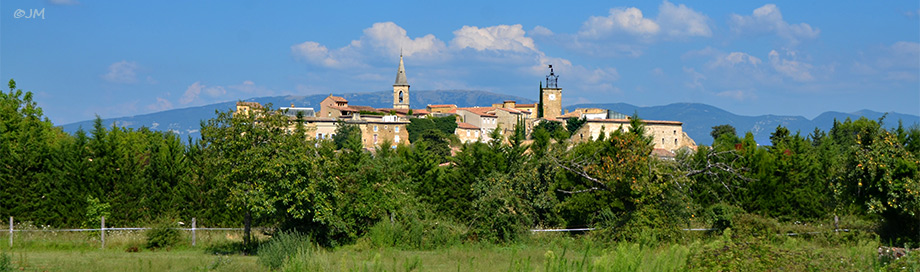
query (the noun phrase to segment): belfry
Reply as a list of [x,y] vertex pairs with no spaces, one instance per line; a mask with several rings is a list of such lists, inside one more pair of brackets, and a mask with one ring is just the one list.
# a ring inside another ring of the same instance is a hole
[[410,109],[409,94],[409,90],[410,86],[408,82],[405,74],[405,70],[402,53],[401,52],[399,63],[398,70],[395,82],[393,86],[393,109]]

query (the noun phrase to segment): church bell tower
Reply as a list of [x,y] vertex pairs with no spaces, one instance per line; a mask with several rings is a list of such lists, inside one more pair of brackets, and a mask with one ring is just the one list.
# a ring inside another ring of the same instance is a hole
[[409,85],[406,77],[402,53],[401,52],[400,57],[398,70],[395,82],[393,86],[393,108],[398,109],[410,109],[409,95],[409,91],[410,85]]

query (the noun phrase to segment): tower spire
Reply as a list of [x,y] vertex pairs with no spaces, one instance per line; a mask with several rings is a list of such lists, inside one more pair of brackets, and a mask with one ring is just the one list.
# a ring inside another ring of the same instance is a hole
[[404,86],[408,86],[409,85],[405,74],[405,69],[403,59],[402,50],[401,50],[399,63],[398,70],[396,78],[394,85]]

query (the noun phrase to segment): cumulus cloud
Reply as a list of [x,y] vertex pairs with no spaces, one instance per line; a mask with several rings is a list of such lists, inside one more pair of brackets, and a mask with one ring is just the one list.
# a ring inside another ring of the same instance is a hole
[[709,26],[709,18],[701,13],[693,10],[683,4],[675,5],[665,0],[659,7],[659,14],[657,17],[657,21],[666,35],[673,37],[689,37],[693,36],[710,37],[712,32]]
[[737,34],[763,35],[767,34],[776,35],[786,40],[791,44],[798,44],[801,40],[817,38],[821,30],[811,27],[808,23],[790,24],[784,20],[778,7],[773,4],[767,4],[754,10],[752,14],[744,16],[732,13],[729,23],[731,30]]
[[436,59],[442,56],[446,48],[445,43],[431,34],[415,38],[408,37],[406,30],[392,22],[382,22],[374,24],[369,28],[363,30],[363,35],[357,40],[351,41],[348,45],[341,48],[330,50],[325,46],[313,41],[308,41],[291,46],[291,52],[297,58],[321,66],[333,68],[347,68],[365,65],[364,59],[377,55],[393,56],[400,53],[408,57],[413,55],[417,59]]
[[583,24],[578,34],[583,37],[595,38],[599,38],[619,32],[623,32],[634,35],[643,36],[651,36],[657,34],[660,30],[660,26],[654,21],[644,17],[642,11],[634,7],[628,8],[611,8],[608,16],[592,16]]
[[102,75],[103,79],[109,82],[116,83],[133,83],[137,82],[137,76],[136,71],[138,67],[137,62],[131,62],[124,60],[123,61],[117,62],[110,65],[107,73]]
[[500,25],[481,28],[473,26],[465,26],[460,29],[453,32],[454,38],[450,43],[452,48],[459,49],[471,48],[480,51],[488,50],[499,51],[524,52],[534,52],[538,51],[532,38],[525,37],[525,32],[520,24],[514,25]]
[[577,36],[583,38],[597,39],[611,37],[619,33],[624,33],[645,38],[650,38],[661,36],[665,38],[700,37],[710,37],[712,32],[709,26],[709,17],[682,4],[676,5],[667,1],[663,1],[659,8],[658,16],[654,19],[645,17],[640,9],[634,7],[610,9],[608,16],[593,16],[584,22]]
[[811,73],[813,66],[808,63],[796,60],[795,59],[795,51],[786,51],[786,57],[792,57],[790,58],[785,58],[779,54],[776,50],[771,50],[768,54],[771,66],[778,72],[783,75],[791,78],[797,81],[810,81],[814,79]]

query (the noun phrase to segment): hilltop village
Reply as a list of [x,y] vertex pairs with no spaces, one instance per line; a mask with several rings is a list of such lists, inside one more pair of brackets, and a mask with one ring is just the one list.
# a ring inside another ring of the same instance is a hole
[[[607,109],[591,108],[582,108],[564,112],[562,108],[563,89],[558,85],[558,77],[550,64],[550,71],[540,89],[540,103],[520,104],[510,100],[485,106],[461,107],[452,104],[434,105],[413,109],[410,103],[410,86],[407,78],[403,58],[401,54],[395,81],[393,85],[393,102],[391,108],[376,108],[368,106],[352,105],[343,97],[330,95],[321,101],[319,111],[305,107],[281,107],[280,111],[289,116],[304,121],[308,137],[319,139],[333,139],[338,122],[357,125],[362,133],[362,141],[365,149],[374,149],[386,140],[394,145],[409,144],[407,126],[412,118],[421,118],[454,116],[457,123],[454,133],[461,142],[491,141],[492,132],[498,128],[501,135],[510,135],[516,124],[523,122],[528,138],[534,127],[541,122],[560,122],[563,126],[574,119],[585,119],[585,123],[570,136],[575,143],[597,139],[601,133],[609,133],[619,129],[629,131],[630,117]],[[696,143],[682,129],[682,122],[674,121],[644,120],[647,135],[652,137],[655,149],[654,154],[660,157],[672,157],[681,148],[696,149]],[[256,102],[237,102],[236,114],[262,110],[262,105]]]

